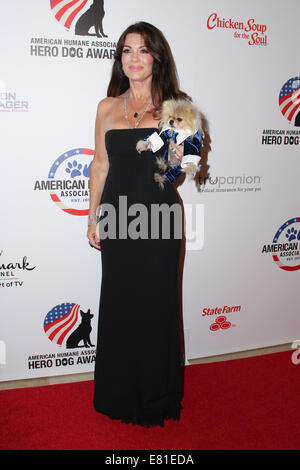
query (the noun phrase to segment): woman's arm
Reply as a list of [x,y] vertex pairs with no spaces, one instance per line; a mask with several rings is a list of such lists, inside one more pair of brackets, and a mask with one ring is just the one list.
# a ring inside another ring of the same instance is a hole
[[107,104],[105,99],[98,104],[95,128],[95,153],[90,169],[90,190],[89,217],[91,225],[88,228],[87,236],[91,245],[100,250],[100,241],[96,233],[96,222],[95,217],[97,209],[100,203],[109,167],[109,163],[105,145],[104,119],[107,112]]

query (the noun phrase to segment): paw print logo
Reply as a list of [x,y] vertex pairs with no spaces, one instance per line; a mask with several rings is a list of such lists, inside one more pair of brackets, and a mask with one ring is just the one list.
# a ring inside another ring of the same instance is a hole
[[[294,239],[300,240],[300,230],[299,233],[295,228],[291,227],[293,228],[288,229],[286,234],[285,235],[288,240],[289,241],[296,240]],[[298,233],[298,236],[297,234]]]
[[228,321],[224,315],[220,315],[222,316],[217,317],[215,321],[215,322],[210,325],[210,330],[213,331],[219,330],[222,329],[227,329],[231,326],[231,322]]
[[81,176],[81,172],[82,164],[79,164],[78,166],[78,162],[75,160],[72,161],[74,162],[68,162],[67,167],[65,171],[70,174],[71,178],[75,178],[77,176]]
[[76,147],[63,153],[55,159],[50,167],[48,174],[49,179],[65,183],[68,191],[61,191],[56,193],[56,190],[51,187],[49,194],[53,202],[57,205],[59,209],[69,214],[79,216],[84,215],[88,215],[89,211],[88,207],[89,199],[89,184],[90,170],[95,152],[93,149],[82,147]]
[[82,168],[82,164],[77,164],[79,163],[75,160],[72,161],[74,162],[68,162],[67,167],[65,170],[66,172],[70,174],[71,178],[75,178],[77,176],[81,176],[83,173],[83,176],[88,177],[89,177],[90,172],[90,168],[91,164],[88,166],[86,163],[85,165],[82,172],[81,173]]

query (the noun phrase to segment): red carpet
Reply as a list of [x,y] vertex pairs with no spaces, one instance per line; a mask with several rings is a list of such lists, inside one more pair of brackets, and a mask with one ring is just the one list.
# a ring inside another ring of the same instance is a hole
[[0,448],[8,450],[26,449],[59,449],[70,450],[74,449],[135,450],[173,450],[230,449],[291,450],[299,449],[299,430],[300,420],[299,409],[300,365],[294,365],[291,361],[292,351],[209,364],[194,365],[185,367],[185,391],[181,421],[167,421],[164,428],[160,427],[145,428],[112,421],[107,417],[95,412],[92,405],[93,381],[0,391],[1,414],[0,419]]

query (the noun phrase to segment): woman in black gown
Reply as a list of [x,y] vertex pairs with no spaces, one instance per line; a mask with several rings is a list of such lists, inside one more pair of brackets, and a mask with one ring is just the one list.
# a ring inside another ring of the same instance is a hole
[[[128,27],[118,41],[112,75],[108,90],[108,97],[98,104],[95,135],[95,154],[90,171],[90,208],[88,236],[91,245],[101,250],[102,273],[95,372],[94,408],[113,419],[147,426],[164,424],[165,419],[179,420],[183,390],[181,368],[184,364],[180,346],[180,333],[178,313],[178,271],[182,228],[181,208],[176,190],[169,182],[162,191],[154,180],[156,154],[149,151],[139,154],[136,150],[137,141],[145,138],[157,130],[160,106],[164,99],[189,97],[179,90],[175,66],[169,46],[161,32],[149,23],[141,22]],[[180,163],[183,153],[183,147],[170,143],[170,150]],[[151,209],[162,204],[169,210],[163,210],[161,218],[151,216]],[[97,209],[100,203],[103,210],[100,217],[100,237],[96,230],[97,218]],[[170,229],[170,233],[163,234],[163,224]]]

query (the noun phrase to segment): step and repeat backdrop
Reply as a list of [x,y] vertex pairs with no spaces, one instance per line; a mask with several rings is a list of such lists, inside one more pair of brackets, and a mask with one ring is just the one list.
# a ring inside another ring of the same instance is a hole
[[101,257],[98,251],[90,247],[86,238],[89,197],[89,171],[94,152],[94,125],[98,102],[105,97],[117,40],[127,26],[141,20],[152,23],[164,32],[173,52],[182,89],[188,93],[202,112],[205,137],[200,174],[193,180],[184,179],[178,187],[186,214],[186,247],[182,283],[182,314],[184,325],[186,364],[191,359],[281,344],[300,339],[299,291],[300,269],[300,74],[298,44],[300,5],[298,0],[289,0],[285,2],[225,0],[150,1],[94,0],[16,0],[1,3],[0,91],[1,166],[0,315],[0,381],[93,371],[101,279]]

